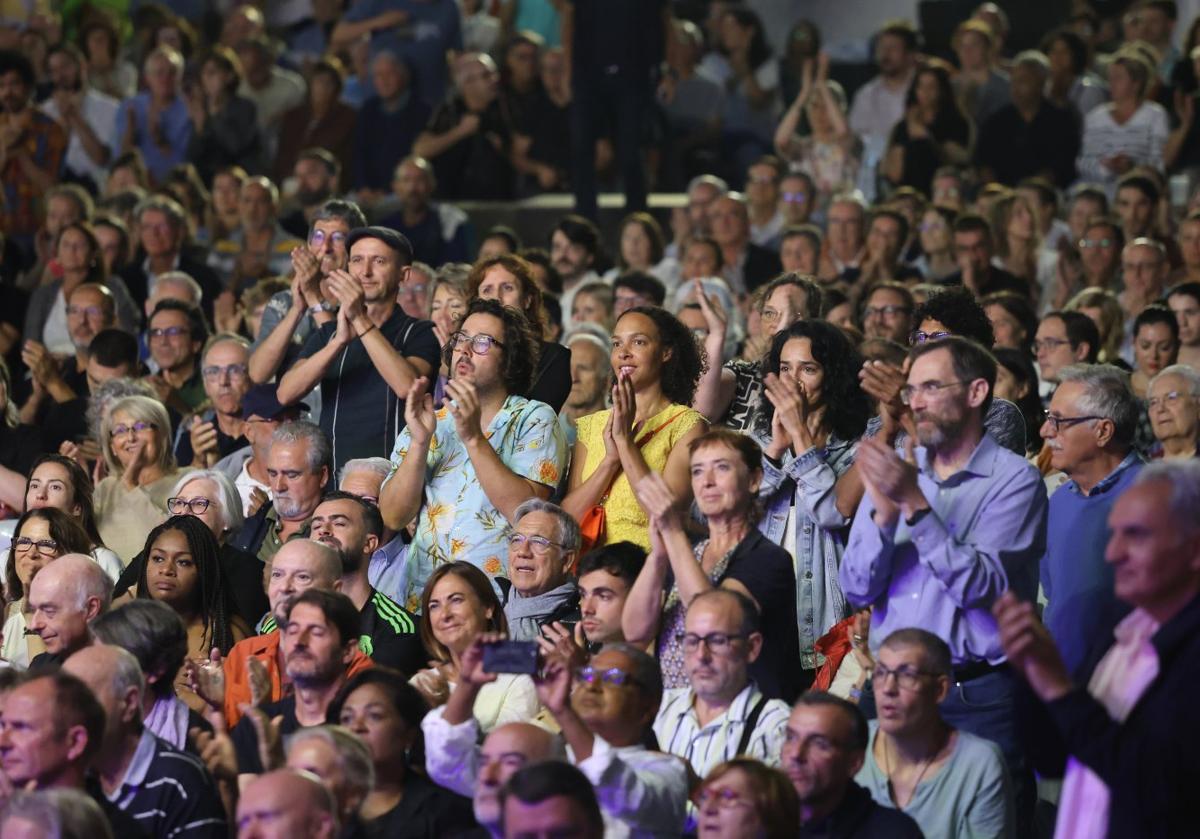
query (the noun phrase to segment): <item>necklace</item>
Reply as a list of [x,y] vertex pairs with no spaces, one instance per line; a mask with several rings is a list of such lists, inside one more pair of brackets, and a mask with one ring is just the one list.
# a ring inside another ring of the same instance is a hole
[[[929,755],[922,761],[920,770],[914,783],[907,803],[911,803],[922,779],[934,760],[944,748],[950,736],[948,731],[946,737],[932,749]],[[899,808],[903,809],[897,798],[892,779],[891,759],[889,753],[888,740],[884,739],[883,743],[884,771],[888,779],[889,795]]]

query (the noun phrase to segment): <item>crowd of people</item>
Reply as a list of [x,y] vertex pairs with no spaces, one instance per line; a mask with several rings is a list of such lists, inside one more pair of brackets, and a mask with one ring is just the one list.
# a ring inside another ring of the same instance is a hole
[[[1018,49],[1004,9],[986,2],[956,24],[943,56],[907,21],[877,22],[869,80],[829,56],[812,21],[783,20],[771,0],[370,0],[37,2],[0,8],[0,541],[5,557],[0,674],[0,835],[50,837],[680,837],[1163,837],[1191,835],[1200,730],[1185,698],[1200,676],[1200,242],[1199,18],[1184,31],[1170,0],[1082,4]],[[527,241],[519,199],[557,192],[575,195],[544,241]],[[598,192],[623,191],[626,215],[608,231],[599,224]],[[481,228],[480,206],[512,223]]]

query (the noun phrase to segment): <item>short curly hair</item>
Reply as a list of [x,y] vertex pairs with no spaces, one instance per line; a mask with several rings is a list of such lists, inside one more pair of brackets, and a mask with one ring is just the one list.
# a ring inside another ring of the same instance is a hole
[[[516,308],[503,306],[495,300],[475,299],[470,304],[459,322],[460,329],[470,316],[477,313],[487,314],[500,319],[504,326],[503,347],[503,361],[501,373],[508,394],[527,396],[533,384],[541,349],[541,343],[533,327],[523,313]],[[443,361],[451,370],[453,365],[454,342],[450,340],[443,349]]]
[[626,310],[617,321],[634,314],[640,314],[650,319],[659,331],[660,346],[671,350],[670,363],[662,365],[661,384],[663,392],[674,404],[691,405],[701,376],[707,369],[707,355],[689,328],[685,326],[673,315],[662,307],[640,306]]
[[[862,358],[852,342],[841,329],[823,320],[805,319],[796,322],[775,335],[766,357],[765,373],[779,374],[781,354],[787,342],[797,338],[809,338],[813,359],[823,367],[822,397],[825,407],[824,426],[841,440],[849,441],[861,437],[873,412],[870,400],[859,385],[858,374],[862,366]],[[764,398],[756,425],[760,432],[769,435],[775,407]]]
[[921,322],[927,319],[935,320],[943,324],[953,333],[972,340],[986,348],[991,348],[994,344],[994,333],[984,309],[970,290],[964,287],[952,287],[931,296],[914,310],[912,322],[918,330]]

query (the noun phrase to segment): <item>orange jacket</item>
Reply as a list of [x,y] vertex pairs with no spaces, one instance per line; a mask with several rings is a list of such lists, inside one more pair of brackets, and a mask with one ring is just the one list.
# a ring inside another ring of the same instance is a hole
[[[271,691],[265,702],[274,702],[283,698],[283,688],[279,649],[280,645],[280,632],[275,630],[267,634],[247,638],[234,645],[224,660],[225,688],[224,710],[228,726],[231,730],[241,718],[241,712],[238,705],[251,702],[251,693],[246,664],[248,658],[257,658],[265,664],[271,683]],[[374,665],[373,661],[356,648],[354,656],[349,666],[347,675],[351,676]]]

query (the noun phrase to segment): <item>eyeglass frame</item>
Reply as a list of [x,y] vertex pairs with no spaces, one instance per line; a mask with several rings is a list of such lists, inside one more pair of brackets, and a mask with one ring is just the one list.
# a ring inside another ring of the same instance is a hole
[[[176,512],[171,508],[181,502],[187,509],[187,514],[199,517],[204,514],[207,510],[214,502],[207,498],[199,497],[188,499],[178,496],[174,496],[167,499],[166,504],[166,509],[174,515],[184,515],[185,513]],[[192,506],[199,502],[203,503],[201,508],[198,513]]]
[[[470,337],[463,330],[457,330],[449,336],[448,345],[452,351],[457,351],[469,342],[472,355],[485,356],[489,354],[493,346],[497,346],[502,349],[506,349],[505,344],[492,336],[485,333],[479,333]],[[486,345],[486,349],[479,351],[476,344],[481,341]]]
[[683,632],[675,634],[675,639],[682,650],[686,653],[698,651],[702,642],[712,653],[722,653],[729,648],[734,640],[746,640],[751,636],[747,633],[731,633],[713,632],[703,636],[693,633]]
[[545,556],[549,550],[549,546],[554,546],[565,552],[568,548],[561,543],[555,542],[537,534],[528,535],[513,531],[506,538],[506,542],[510,548],[528,542],[532,553],[539,556]]
[[214,379],[219,380],[223,373],[231,379],[241,379],[248,375],[248,364],[230,364],[225,366],[215,365],[209,365],[201,368],[201,374],[204,379]]
[[910,346],[920,345],[932,340],[940,340],[955,335],[950,331],[941,331],[927,332],[918,329],[909,334],[909,342]]
[[1068,429],[1083,422],[1109,419],[1108,417],[1089,415],[1073,417],[1065,417],[1052,415],[1047,409],[1044,413],[1043,425],[1049,424],[1055,435],[1060,434],[1064,427]]
[[51,539],[35,540],[25,536],[21,536],[13,539],[11,543],[14,552],[19,553],[28,553],[31,549],[38,554],[44,556],[48,554],[41,549],[45,545],[50,545],[50,552],[55,553],[60,550],[60,546],[56,541]]
[[1183,399],[1196,398],[1194,394],[1174,389],[1165,393],[1160,397],[1152,397],[1147,400],[1147,406],[1149,410],[1153,410],[1161,404],[1165,406],[1169,404],[1172,405]]
[[877,661],[872,671],[872,683],[886,684],[888,677],[895,676],[899,688],[909,691],[919,690],[921,684],[919,679],[932,677],[936,678],[939,674],[920,670],[903,665],[895,669],[889,669]]
[[148,430],[157,430],[157,426],[155,423],[142,421],[138,420],[128,426],[123,423],[113,426],[110,430],[110,439],[115,439],[125,436],[131,431],[138,434]]
[[912,397],[919,393],[926,398],[931,398],[940,391],[957,385],[969,385],[975,380],[956,380],[946,383],[940,383],[932,381],[924,382],[918,385],[906,385],[901,388],[899,394],[902,404],[907,406],[911,404]]
[[[628,684],[644,689],[643,685],[634,675],[616,667],[612,667],[601,670],[590,664],[575,668],[572,672],[573,679],[577,682],[592,685],[598,678],[603,686],[605,684],[616,687],[622,687]],[[612,674],[620,674],[620,679],[615,681]]]

